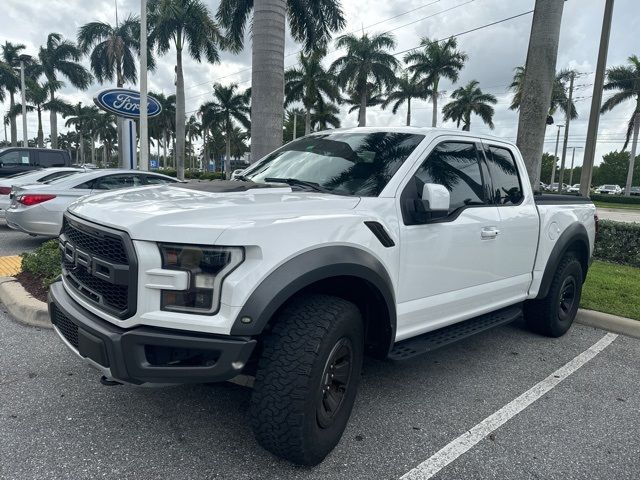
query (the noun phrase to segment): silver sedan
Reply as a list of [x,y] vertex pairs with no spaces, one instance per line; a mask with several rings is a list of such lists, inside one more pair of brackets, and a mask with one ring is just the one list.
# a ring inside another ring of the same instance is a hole
[[20,186],[32,184],[45,184],[56,179],[86,171],[82,168],[72,167],[57,167],[55,168],[48,168],[17,173],[0,179],[0,218],[4,218],[6,209],[10,206],[10,194],[12,189]]
[[75,175],[58,179],[43,185],[27,185],[13,189],[11,197],[11,203],[6,212],[6,222],[9,227],[33,235],[39,235],[53,237],[58,236],[62,226],[63,213],[69,205],[82,196],[100,193],[111,190],[133,187],[163,184],[177,182],[175,178],[159,174],[139,171],[113,169],[88,171]]

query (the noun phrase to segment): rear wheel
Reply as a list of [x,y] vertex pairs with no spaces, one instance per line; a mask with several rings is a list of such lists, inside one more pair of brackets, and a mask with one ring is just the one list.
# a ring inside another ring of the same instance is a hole
[[583,273],[581,263],[573,253],[568,253],[559,264],[555,273],[548,293],[545,298],[526,302],[524,314],[526,322],[529,328],[538,333],[552,337],[558,337],[564,335],[570,328],[575,318],[580,303],[583,280]]
[[259,361],[251,404],[252,427],[257,440],[265,449],[296,464],[315,465],[322,461],[339,441],[346,426],[355,399],[363,358],[363,327],[360,312],[354,304],[339,298],[326,295],[306,295],[293,300],[281,313],[272,330],[264,339],[262,356]]

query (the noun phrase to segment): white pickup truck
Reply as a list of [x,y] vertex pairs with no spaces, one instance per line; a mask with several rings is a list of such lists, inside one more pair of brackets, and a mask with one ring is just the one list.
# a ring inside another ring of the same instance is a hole
[[401,361],[523,316],[530,329],[553,338],[565,334],[574,320],[594,246],[597,223],[594,204],[582,196],[534,195],[519,151],[512,143],[472,133],[428,128],[355,128],[316,133],[288,144],[249,167],[236,180],[144,187],[96,195],[77,202],[68,209],[60,237],[63,274],[50,290],[49,304],[51,319],[63,343],[102,372],[104,384],[158,385],[229,380],[241,374],[255,377],[251,403],[251,422],[258,442],[273,453],[298,464],[317,465],[339,441],[354,403],[364,354]]

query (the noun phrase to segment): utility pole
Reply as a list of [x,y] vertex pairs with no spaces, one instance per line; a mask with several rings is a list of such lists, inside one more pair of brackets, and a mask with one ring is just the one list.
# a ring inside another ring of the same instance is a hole
[[522,153],[530,180],[535,189],[539,189],[540,166],[544,144],[544,137],[555,75],[559,38],[564,2],[557,0],[536,0],[534,10],[526,62],[521,105],[520,106],[517,136],[517,145]]
[[599,122],[600,110],[602,102],[602,96],[606,65],[610,34],[614,0],[606,0],[599,48],[590,113],[587,133],[587,137],[580,183],[580,193],[584,196],[589,196],[595,155],[596,144]]
[[583,148],[581,147],[573,147],[573,151],[572,155],[571,166],[570,176],[569,185],[572,186],[573,184],[573,172],[574,168],[575,152],[577,148]]
[[567,149],[568,138],[570,122],[571,118],[572,106],[572,99],[575,75],[575,71],[571,71],[570,80],[569,95],[567,101],[566,112],[566,121],[564,135],[564,142],[563,146],[562,155],[561,165],[558,186],[558,193],[561,193],[563,184],[565,164]]
[[140,155],[139,170],[149,171],[149,151],[148,128],[148,109],[147,86],[147,0],[141,0],[140,57]]
[[556,143],[555,147],[554,160],[552,165],[552,169],[550,185],[552,185],[555,181],[556,164],[558,159],[558,153],[560,134],[560,129],[565,127],[563,126],[565,125],[557,125],[558,128],[557,133]]
[[22,111],[23,133],[23,147],[28,147],[27,117],[26,116],[26,90],[25,86],[24,65],[24,60],[20,60],[20,68],[21,90]]
[[635,113],[633,121],[633,133],[632,146],[630,154],[629,164],[629,168],[627,176],[624,195],[628,197],[631,195],[631,189],[633,178],[635,159],[637,148],[638,138],[640,127],[640,113]]

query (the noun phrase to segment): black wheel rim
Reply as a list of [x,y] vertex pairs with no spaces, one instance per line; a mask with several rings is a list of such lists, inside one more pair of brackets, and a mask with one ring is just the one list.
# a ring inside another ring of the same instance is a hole
[[567,277],[561,286],[558,304],[558,317],[562,322],[570,319],[571,315],[576,299],[577,287],[575,279],[572,277]]
[[352,344],[348,338],[342,338],[333,347],[328,357],[321,379],[318,405],[316,410],[318,423],[321,428],[328,428],[333,422],[340,411],[350,386],[352,374],[353,356]]

